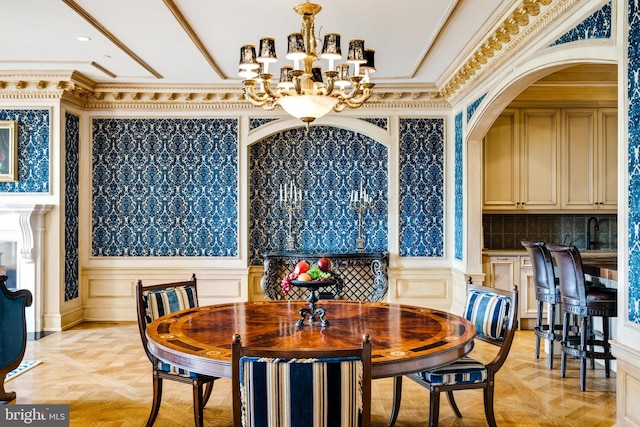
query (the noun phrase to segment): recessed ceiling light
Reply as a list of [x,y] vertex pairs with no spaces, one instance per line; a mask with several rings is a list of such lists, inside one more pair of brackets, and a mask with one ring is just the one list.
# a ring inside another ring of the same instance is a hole
[[87,36],[79,36],[78,35],[77,40],[84,42],[87,42],[91,40],[91,38]]

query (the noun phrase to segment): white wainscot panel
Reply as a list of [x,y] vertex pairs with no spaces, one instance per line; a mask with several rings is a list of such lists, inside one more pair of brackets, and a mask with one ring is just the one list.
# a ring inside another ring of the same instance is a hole
[[394,271],[390,273],[391,281],[389,300],[393,302],[422,306],[445,310],[449,310],[451,306],[452,284],[452,275],[450,270],[409,270],[403,269]]
[[98,269],[85,269],[83,273],[82,287],[84,307],[84,319],[91,321],[133,321],[137,319],[135,299],[135,286],[139,278],[146,285],[183,281],[189,280],[194,272],[198,282],[198,297],[200,305],[242,301],[246,300],[248,292],[247,269],[211,269],[201,270],[173,268],[169,271],[160,269],[122,269],[118,268],[110,269],[100,268]]

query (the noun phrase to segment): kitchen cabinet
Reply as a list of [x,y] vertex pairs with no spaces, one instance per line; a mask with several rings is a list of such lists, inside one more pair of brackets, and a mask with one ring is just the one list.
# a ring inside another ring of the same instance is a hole
[[520,110],[505,110],[498,118],[485,137],[483,143],[483,169],[484,173],[483,194],[483,210],[530,211],[556,209],[560,208],[558,174],[559,142],[558,133],[559,125],[559,111],[555,109],[522,109]]
[[562,137],[563,157],[563,186],[562,209],[592,209],[616,211],[617,207],[617,137],[617,108],[592,108],[590,109],[569,109],[563,110],[563,133]]
[[521,320],[521,328],[526,329],[532,328],[535,323],[537,308],[537,303],[535,295],[535,285],[533,281],[533,270],[529,256],[521,255],[483,255],[484,270],[487,286],[505,290],[511,290],[513,286],[517,286],[519,290],[519,311],[518,315]]
[[506,109],[497,119],[483,140],[483,212],[553,212],[557,211],[583,213],[600,210],[604,213],[615,213],[617,209],[617,138],[617,108],[524,108],[520,109]]

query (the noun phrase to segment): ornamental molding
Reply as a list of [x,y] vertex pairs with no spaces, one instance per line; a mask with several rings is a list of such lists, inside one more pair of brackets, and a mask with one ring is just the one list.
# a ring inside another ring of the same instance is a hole
[[[219,86],[187,85],[175,86],[124,84],[98,84],[77,72],[60,73],[26,72],[0,72],[0,100],[29,99],[64,100],[86,110],[107,108],[130,109],[173,109],[178,108],[199,110],[210,109],[221,110],[260,109],[251,105],[244,99],[244,91],[240,84]],[[418,85],[377,84],[375,91],[369,100],[360,108],[373,109],[386,109],[393,108],[406,109],[423,108],[427,109],[450,108],[449,101],[435,98],[436,88],[431,84]]]
[[442,89],[435,96],[451,100],[470,90],[472,86],[500,65],[512,58],[521,51],[526,50],[526,46],[536,36],[576,4],[579,0],[525,0],[478,47],[470,57],[444,85]]

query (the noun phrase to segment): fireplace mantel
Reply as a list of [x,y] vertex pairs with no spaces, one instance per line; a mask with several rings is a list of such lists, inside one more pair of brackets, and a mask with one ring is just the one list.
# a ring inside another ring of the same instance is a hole
[[43,296],[44,296],[45,283],[43,271],[46,248],[44,244],[45,227],[44,222],[44,216],[52,209],[54,205],[30,204],[0,204],[0,240],[11,241],[16,241],[19,255],[17,264],[16,279],[17,289],[28,289],[33,295],[33,305],[27,308],[27,331],[37,333],[42,332]]

